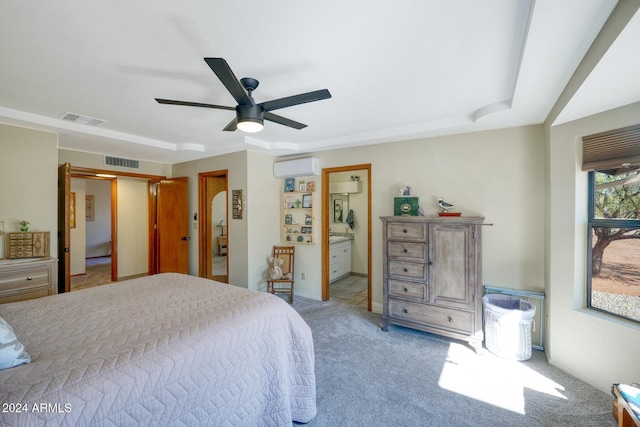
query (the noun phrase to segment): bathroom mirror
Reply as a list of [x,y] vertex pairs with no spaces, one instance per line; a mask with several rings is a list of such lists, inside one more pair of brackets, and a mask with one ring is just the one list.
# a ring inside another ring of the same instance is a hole
[[346,219],[349,209],[349,196],[344,194],[331,194],[331,204],[333,211],[332,219],[334,223],[344,223]]

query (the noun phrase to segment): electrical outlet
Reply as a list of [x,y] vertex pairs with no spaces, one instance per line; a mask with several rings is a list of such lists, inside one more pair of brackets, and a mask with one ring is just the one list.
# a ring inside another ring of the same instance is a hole
[[194,221],[193,224],[193,228],[194,230],[198,228],[198,223]]
[[301,280],[305,280],[305,273],[301,273]]

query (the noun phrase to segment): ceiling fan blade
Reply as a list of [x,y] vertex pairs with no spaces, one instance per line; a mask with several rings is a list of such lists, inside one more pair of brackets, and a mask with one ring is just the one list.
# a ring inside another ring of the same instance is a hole
[[154,99],[161,104],[179,105],[186,106],[200,107],[218,109],[231,110],[235,110],[235,107],[222,106],[211,104],[198,103],[194,102],[189,102],[156,98]]
[[235,118],[222,130],[225,131],[235,131],[237,128],[237,118]]
[[306,125],[277,115],[269,112],[264,112],[264,119],[283,125],[297,129],[302,129],[308,126]]
[[227,63],[223,58],[204,58],[205,61],[218,77],[223,84],[239,104],[246,105],[253,105],[254,101],[248,95],[244,88],[234,74]]
[[265,112],[288,107],[305,103],[331,98],[331,93],[326,89],[306,93],[287,97],[265,102],[260,104]]

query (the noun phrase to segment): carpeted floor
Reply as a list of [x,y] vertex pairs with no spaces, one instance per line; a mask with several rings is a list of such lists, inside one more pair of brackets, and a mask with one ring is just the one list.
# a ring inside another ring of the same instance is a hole
[[548,364],[544,353],[534,350],[531,360],[520,362],[504,360],[489,353],[478,355],[461,342],[406,328],[391,325],[388,332],[381,331],[382,317],[360,307],[336,302],[322,302],[296,296],[293,306],[309,324],[313,332],[316,357],[317,405],[318,413],[308,426],[535,426],[616,426],[611,413],[612,397],[605,393]]

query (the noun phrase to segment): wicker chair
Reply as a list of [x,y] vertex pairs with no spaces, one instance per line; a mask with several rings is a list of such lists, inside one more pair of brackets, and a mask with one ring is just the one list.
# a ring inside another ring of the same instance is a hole
[[281,259],[283,262],[280,267],[283,273],[283,278],[273,280],[271,279],[267,280],[267,291],[273,294],[278,293],[289,294],[289,302],[293,303],[294,287],[294,258],[295,246],[273,246],[273,257]]

